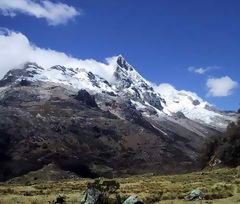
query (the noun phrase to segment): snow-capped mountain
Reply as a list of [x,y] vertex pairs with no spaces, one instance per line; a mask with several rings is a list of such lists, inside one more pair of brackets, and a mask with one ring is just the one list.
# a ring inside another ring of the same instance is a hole
[[[34,82],[38,81],[55,83],[61,86],[66,86],[75,89],[85,89],[93,94],[108,96],[111,100],[126,101],[130,101],[133,106],[138,110],[140,110],[145,117],[150,117],[154,111],[156,117],[158,118],[171,117],[186,118],[219,130],[223,130],[231,121],[235,121],[236,117],[235,114],[226,113],[217,110],[210,104],[202,99],[194,93],[186,91],[179,91],[170,85],[166,84],[161,84],[160,86],[156,86],[145,79],[123,58],[124,57],[120,55],[114,58],[115,63],[112,63],[112,69],[114,69],[112,80],[108,81],[91,72],[86,71],[85,67],[79,68],[69,68],[58,65],[48,68],[41,67],[34,63],[25,63],[21,69],[14,69],[8,72],[3,78],[2,83],[16,82],[16,83],[22,80],[26,80]],[[113,113],[115,111],[110,109]]]
[[227,124],[237,119],[238,114],[234,113],[221,112],[193,93],[185,91],[178,91],[170,85],[163,84],[158,87],[145,79],[121,56],[111,58],[111,63],[105,66],[110,69],[111,76],[106,79],[86,70],[93,70],[85,66],[77,68],[66,67],[58,65],[51,67],[42,67],[34,63],[27,63],[9,71],[0,82],[0,167],[0,181],[40,168],[47,164],[54,162],[59,165],[62,169],[72,171],[82,176],[97,176],[145,173],[149,172],[162,173],[176,173],[189,171],[201,167],[197,159],[199,146],[201,146],[205,137],[218,134],[226,128]]

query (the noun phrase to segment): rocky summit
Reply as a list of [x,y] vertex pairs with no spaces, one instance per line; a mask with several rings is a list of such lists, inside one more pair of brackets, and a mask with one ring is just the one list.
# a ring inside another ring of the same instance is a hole
[[4,181],[42,168],[52,162],[64,171],[70,171],[82,177],[112,177],[120,175],[151,173],[161,174],[191,171],[201,166],[197,160],[199,147],[205,138],[218,133],[224,131],[229,123],[237,119],[237,113],[220,111],[193,93],[186,91],[179,91],[171,87],[165,91],[160,90],[141,76],[122,56],[118,56],[112,65],[113,73],[110,80],[105,79],[91,72],[86,71],[85,67],[77,68],[64,67],[59,65],[48,68],[42,67],[34,63],[27,63],[8,72],[0,82],[0,180]]

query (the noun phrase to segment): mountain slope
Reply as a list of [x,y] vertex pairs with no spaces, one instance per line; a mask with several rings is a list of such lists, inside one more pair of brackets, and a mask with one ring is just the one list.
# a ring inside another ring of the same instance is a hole
[[203,142],[203,138],[224,130],[228,123],[235,120],[237,114],[221,112],[216,110],[197,96],[187,92],[172,90],[172,92],[160,90],[142,77],[122,56],[117,56],[112,64],[113,74],[112,79],[108,81],[82,68],[76,69],[63,67],[59,65],[49,68],[43,68],[34,63],[26,63],[21,67],[9,71],[0,82],[0,144],[1,148],[0,155],[1,170],[0,175],[1,180],[7,179],[16,176],[38,169],[49,163],[55,162],[64,170],[69,170],[84,176],[109,176],[121,174],[142,173],[146,172],[169,173],[189,171],[198,167],[196,159],[199,145]]

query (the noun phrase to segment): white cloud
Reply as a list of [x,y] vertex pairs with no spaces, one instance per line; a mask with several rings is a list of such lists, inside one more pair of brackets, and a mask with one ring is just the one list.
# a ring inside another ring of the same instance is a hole
[[173,101],[177,99],[176,97],[179,97],[179,95],[184,96],[189,96],[193,99],[198,99],[196,100],[202,101],[202,99],[194,92],[183,90],[178,90],[172,85],[168,83],[162,83],[157,86],[155,85],[154,87],[155,91],[156,91],[166,98],[167,98]]
[[166,95],[176,95],[177,91],[171,84],[166,83],[162,83],[157,86],[155,86],[155,90],[159,93],[165,96]]
[[188,68],[188,71],[198,73],[196,74],[201,74],[202,75],[209,71],[216,69],[217,69],[221,68],[219,66],[215,66],[201,67],[196,67],[192,66]]
[[40,48],[30,43],[28,39],[24,34],[11,31],[5,29],[1,29],[0,32],[0,78],[2,78],[6,72],[26,62],[35,62],[39,65],[45,68],[48,68],[55,65],[60,65],[68,67],[77,68],[84,68],[108,80],[111,80],[112,75],[114,71],[113,66],[114,61],[117,57],[107,58],[107,64],[102,63],[96,61],[92,59],[81,60],[68,55],[62,52],[60,52],[50,49],[46,49]]
[[239,83],[233,80],[228,76],[224,76],[226,77],[216,78],[210,78],[207,80],[208,96],[216,96],[214,97],[228,96],[232,94],[234,89],[237,88],[238,84]]
[[68,22],[70,20],[81,14],[81,12],[76,10],[74,7],[61,3],[54,3],[48,0],[43,0],[39,1],[33,0],[0,0],[0,11],[1,11],[3,15],[8,16],[14,17],[15,16],[19,13],[21,13],[36,17],[37,18],[42,18],[46,19],[50,26],[51,25],[55,25],[64,24]]

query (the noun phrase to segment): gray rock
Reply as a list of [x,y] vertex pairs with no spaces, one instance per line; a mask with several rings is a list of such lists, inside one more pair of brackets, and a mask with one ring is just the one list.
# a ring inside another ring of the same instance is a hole
[[185,200],[189,201],[198,200],[202,200],[204,197],[204,193],[199,189],[195,189],[191,191],[185,198]]
[[144,204],[142,200],[140,198],[139,199],[137,195],[133,195],[131,196],[126,200],[125,200],[123,204]]
[[191,103],[196,106],[199,105],[200,105],[200,101],[199,100],[195,100]]
[[84,194],[84,195],[80,203],[83,204],[100,204],[102,199],[102,192],[94,188],[89,188]]

